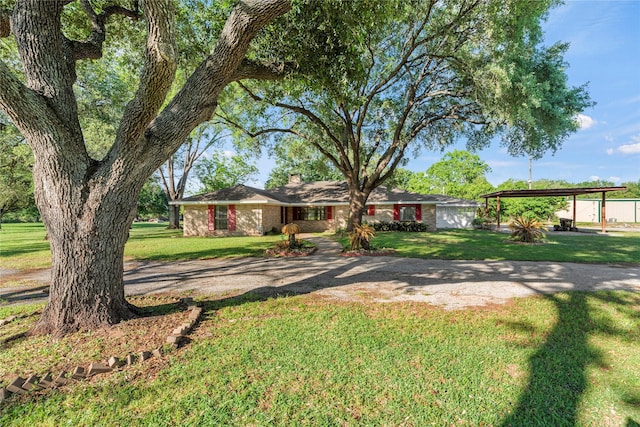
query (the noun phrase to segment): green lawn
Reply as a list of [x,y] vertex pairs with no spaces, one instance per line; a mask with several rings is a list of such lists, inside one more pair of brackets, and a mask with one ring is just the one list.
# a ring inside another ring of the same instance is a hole
[[[21,398],[16,396],[0,405],[0,425],[149,426],[216,426],[220,425],[285,426],[433,425],[540,426],[636,426],[640,418],[640,295],[626,292],[556,294],[516,300],[504,306],[448,311],[418,303],[360,304],[314,299],[312,295],[263,300],[250,296],[219,301],[203,301],[206,315],[188,347],[170,354],[156,375],[134,367],[67,388]],[[9,371],[16,354],[32,352],[30,343],[17,340],[0,352],[0,366]],[[49,344],[56,348],[79,344],[77,335]],[[38,362],[47,357],[47,352],[39,352]]]
[[[445,230],[431,233],[378,232],[371,242],[374,246],[380,248],[387,247],[395,249],[397,256],[423,258],[474,260],[510,260],[601,263],[640,263],[640,232],[612,232],[605,235],[580,233],[573,234],[548,232],[546,236],[546,243],[542,244],[529,245],[507,242],[509,234],[475,230]],[[348,248],[348,238],[343,238],[339,241]]]
[[[281,240],[282,236],[248,237],[216,238],[183,237],[181,230],[166,230],[166,224],[140,223],[135,223],[132,227],[129,240],[125,248],[125,259],[132,260],[164,260],[169,261],[195,259],[254,256],[261,256],[268,247]],[[0,265],[4,268],[20,269],[41,268],[50,266],[51,260],[49,244],[45,239],[45,231],[42,224],[3,224],[3,228],[0,232]]]
[[[378,233],[371,243],[375,246],[395,248],[398,256],[424,258],[476,260],[517,260],[604,263],[640,263],[640,232],[612,232],[605,235],[595,234],[560,234],[551,232],[547,234],[547,243],[540,245],[525,245],[505,242],[508,234],[474,230],[445,230],[432,233],[400,233],[394,232]],[[167,261],[230,257],[261,256],[266,248],[281,240],[282,236],[217,238],[183,237],[181,230],[167,230],[163,224],[135,223],[132,228],[129,240],[125,248],[125,258],[129,260],[163,260]],[[0,234],[0,265],[4,268],[24,269],[48,267],[51,261],[48,241],[44,240],[45,233],[42,224],[4,224]],[[347,245],[347,237],[340,240],[343,245]]]

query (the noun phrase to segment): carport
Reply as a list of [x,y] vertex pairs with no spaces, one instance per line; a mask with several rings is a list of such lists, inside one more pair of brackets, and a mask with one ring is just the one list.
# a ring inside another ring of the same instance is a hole
[[601,215],[602,233],[606,232],[606,192],[623,191],[628,188],[624,186],[616,186],[614,187],[598,187],[576,188],[550,189],[507,190],[498,191],[481,196],[485,199],[485,215],[488,211],[488,202],[490,198],[495,198],[497,203],[497,226],[500,230],[501,218],[501,213],[500,202],[501,198],[534,197],[546,197],[569,196],[573,196],[573,215],[572,219],[575,225],[576,211],[576,199],[577,195],[600,193],[602,194],[602,204]]

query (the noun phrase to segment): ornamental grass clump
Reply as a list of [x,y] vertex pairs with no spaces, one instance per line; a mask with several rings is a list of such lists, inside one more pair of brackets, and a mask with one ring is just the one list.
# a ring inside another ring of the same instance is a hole
[[370,240],[375,236],[375,231],[373,227],[369,225],[365,224],[362,225],[358,224],[354,224],[353,229],[349,236],[350,242],[350,246],[351,250],[358,250],[361,248],[366,250],[370,250]]
[[513,219],[511,223],[508,226],[511,231],[511,239],[519,242],[528,243],[534,243],[541,242],[545,235],[544,231],[545,227],[541,221],[534,217],[520,216]]

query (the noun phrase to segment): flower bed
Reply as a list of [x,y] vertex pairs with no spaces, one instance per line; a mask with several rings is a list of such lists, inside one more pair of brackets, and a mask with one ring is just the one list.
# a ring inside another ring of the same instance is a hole
[[264,255],[267,257],[295,257],[306,256],[310,255],[316,251],[317,247],[313,243],[301,240],[296,240],[296,245],[292,248],[289,247],[289,241],[284,241],[278,242],[275,247],[267,249]]

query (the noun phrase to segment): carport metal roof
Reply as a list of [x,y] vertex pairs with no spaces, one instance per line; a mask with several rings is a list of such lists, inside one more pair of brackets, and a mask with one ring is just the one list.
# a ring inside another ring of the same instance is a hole
[[498,230],[500,227],[500,198],[531,197],[544,197],[567,196],[573,196],[573,220],[575,225],[576,213],[576,196],[585,194],[598,193],[602,193],[602,203],[601,216],[602,232],[606,232],[606,192],[621,191],[628,189],[624,186],[614,186],[610,187],[591,187],[569,188],[547,189],[506,190],[498,191],[481,196],[485,201],[485,210],[488,210],[488,198],[496,198],[497,202],[497,220]]

